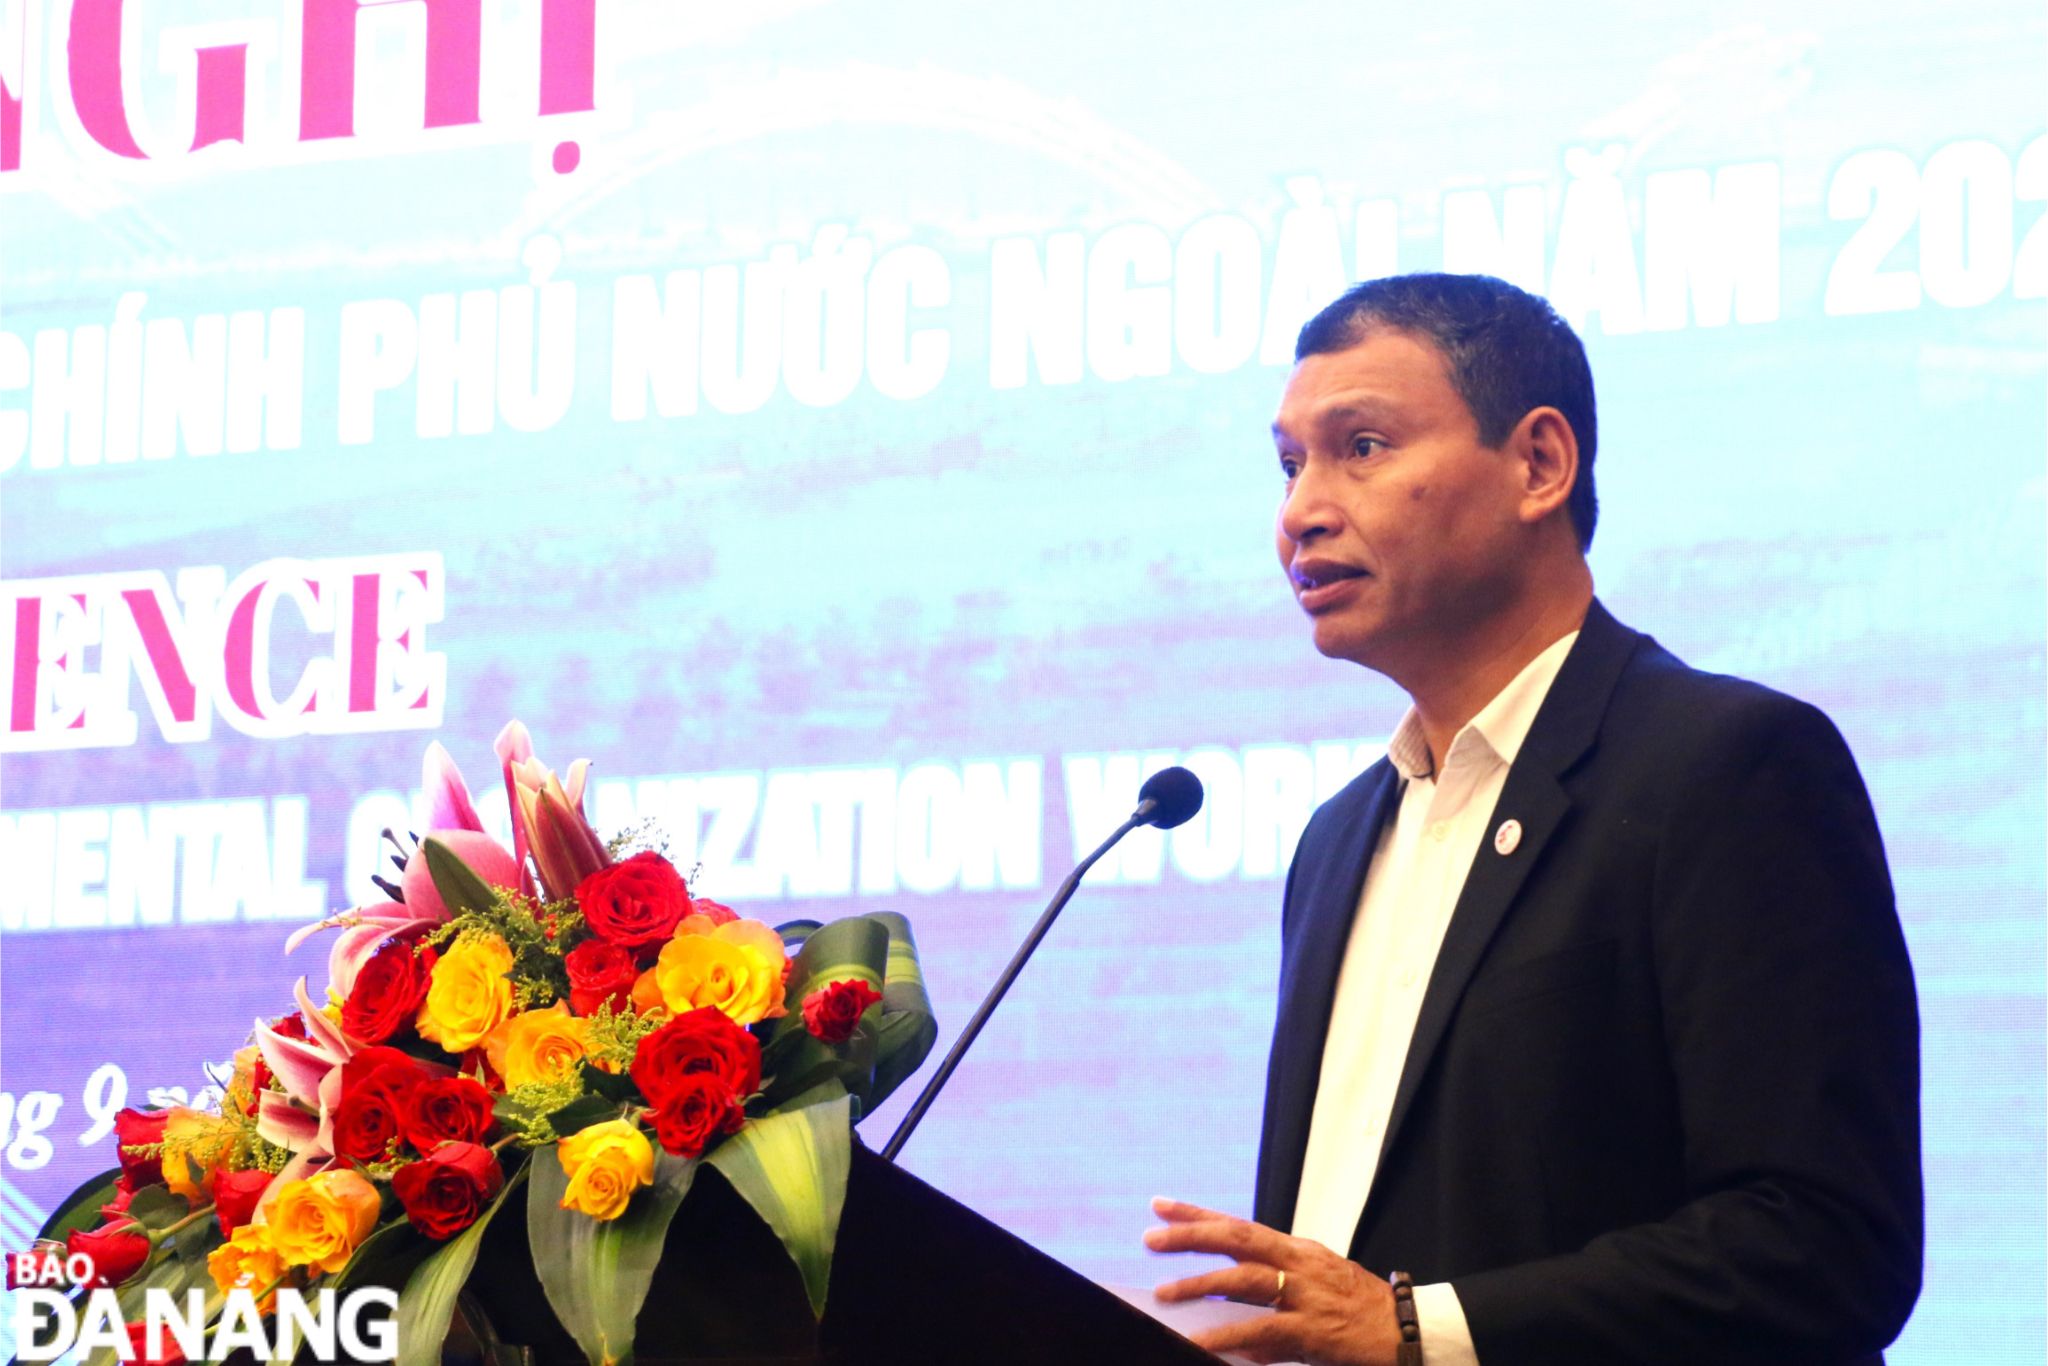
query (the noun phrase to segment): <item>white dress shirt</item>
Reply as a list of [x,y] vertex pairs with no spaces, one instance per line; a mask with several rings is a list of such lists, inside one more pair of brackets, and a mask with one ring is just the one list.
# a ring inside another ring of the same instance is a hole
[[[1376,1172],[1382,1141],[1421,1004],[1443,937],[1475,856],[1497,837],[1489,825],[1508,772],[1577,634],[1575,630],[1541,652],[1456,735],[1440,768],[1435,770],[1417,714],[1411,706],[1388,742],[1388,757],[1405,784],[1397,811],[1385,824],[1369,865],[1335,990],[1291,1232],[1347,1255]],[[1425,1358],[1430,1366],[1477,1366],[1476,1354],[1457,1294],[1448,1283],[1417,1286],[1415,1300]]]

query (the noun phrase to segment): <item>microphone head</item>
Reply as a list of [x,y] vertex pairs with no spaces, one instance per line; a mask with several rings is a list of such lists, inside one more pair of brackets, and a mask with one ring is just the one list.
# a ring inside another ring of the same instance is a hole
[[1164,829],[1174,828],[1184,823],[1198,812],[1203,802],[1203,788],[1199,779],[1188,769],[1176,766],[1165,769],[1151,776],[1141,787],[1139,809],[1144,812],[1149,802],[1150,809],[1143,819],[1144,823]]

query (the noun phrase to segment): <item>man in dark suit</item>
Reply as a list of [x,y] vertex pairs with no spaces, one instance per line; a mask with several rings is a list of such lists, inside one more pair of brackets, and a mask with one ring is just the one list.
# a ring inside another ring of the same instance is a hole
[[1595,524],[1593,387],[1580,342],[1541,300],[1486,277],[1406,276],[1359,285],[1305,326],[1274,430],[1285,486],[1276,545],[1320,650],[1388,675],[1413,699],[1383,759],[1318,811],[1301,839],[1285,893],[1280,1007],[1271,1051],[1254,1223],[1164,1200],[1152,1248],[1229,1254],[1234,1265],[1161,1287],[1168,1300],[1216,1293],[1276,1308],[1202,1342],[1269,1361],[1518,1366],[1528,1363],[1873,1363],[1902,1326],[1919,1290],[1921,1240],[1916,999],[1878,832],[1854,759],[1821,712],[1755,684],[1694,671],[1599,605],[1585,557]]

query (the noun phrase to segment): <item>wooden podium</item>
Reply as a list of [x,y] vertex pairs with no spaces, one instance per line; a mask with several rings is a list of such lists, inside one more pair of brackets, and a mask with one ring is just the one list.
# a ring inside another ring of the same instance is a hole
[[[814,1322],[797,1271],[766,1224],[708,1166],[702,1170],[672,1225],[664,1258],[638,1321],[634,1366],[982,1366],[1136,1363],[1215,1365],[1218,1359],[984,1218],[856,1142],[824,1318]],[[490,1227],[444,1361],[485,1366],[580,1366],[584,1357],[554,1319],[531,1265],[522,1210],[506,1209]]]

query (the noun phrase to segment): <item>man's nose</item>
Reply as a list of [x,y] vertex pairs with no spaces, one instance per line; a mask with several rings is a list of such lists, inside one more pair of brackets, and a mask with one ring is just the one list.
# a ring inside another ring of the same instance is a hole
[[1290,486],[1281,506],[1278,522],[1282,535],[1297,544],[1305,544],[1333,532],[1336,527],[1335,507],[1328,495],[1327,482],[1318,462],[1310,462],[1302,468]]

